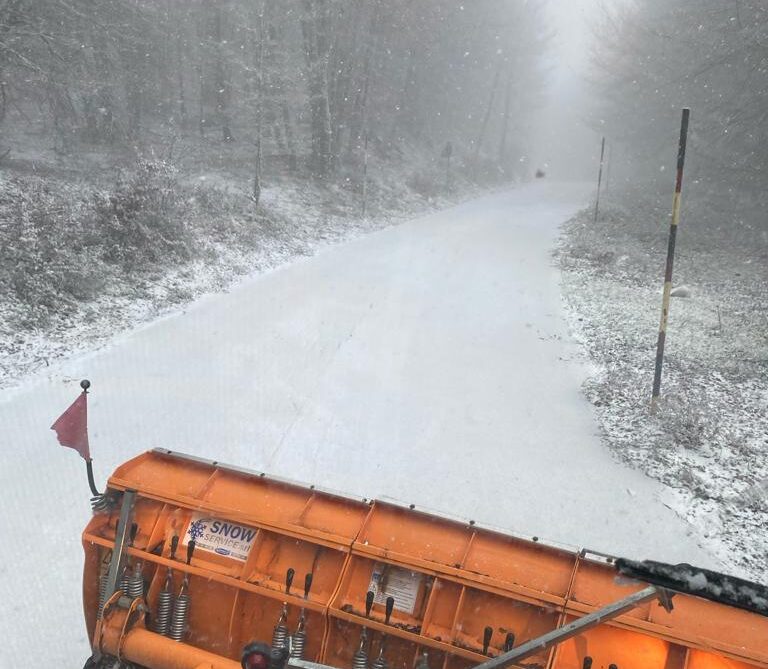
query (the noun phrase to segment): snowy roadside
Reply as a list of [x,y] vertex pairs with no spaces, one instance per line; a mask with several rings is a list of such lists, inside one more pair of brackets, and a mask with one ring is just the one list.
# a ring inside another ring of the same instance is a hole
[[557,254],[569,326],[592,361],[592,372],[583,389],[594,406],[606,442],[619,458],[670,487],[666,504],[699,529],[704,544],[735,572],[763,582],[768,576],[768,492],[764,487],[768,477],[768,336],[768,289],[758,246],[753,257],[739,257],[735,252],[683,239],[675,270],[676,284],[690,287],[691,298],[672,300],[662,391],[663,401],[657,417],[648,414],[660,304],[660,274],[663,268],[666,227],[646,211],[626,211],[616,207],[604,211],[596,225],[586,210],[566,224]]
[[[205,294],[226,291],[239,279],[251,274],[268,271],[299,257],[313,255],[324,247],[398,223],[425,212],[446,207],[479,192],[479,188],[464,184],[460,193],[425,197],[403,186],[394,171],[383,168],[377,182],[371,185],[374,214],[364,217],[359,216],[359,197],[348,188],[320,188],[310,183],[286,179],[264,191],[256,219],[249,210],[248,179],[236,175],[213,172],[186,178],[182,182],[189,190],[226,203],[226,210],[221,212],[227,231],[219,236],[214,230],[205,241],[205,252],[181,264],[176,263],[106,284],[93,299],[63,305],[37,327],[17,327],[14,323],[25,306],[0,299],[0,390],[10,389],[37,373],[42,373],[57,360],[99,347],[116,335],[176,311]],[[69,186],[78,198],[83,196],[73,186]]]

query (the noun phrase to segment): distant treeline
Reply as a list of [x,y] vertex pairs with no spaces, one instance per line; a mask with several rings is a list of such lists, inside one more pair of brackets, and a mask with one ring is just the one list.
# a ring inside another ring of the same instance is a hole
[[[700,185],[700,192],[715,191],[729,201],[727,207],[759,209],[768,189],[768,4],[763,0],[638,0],[606,15],[599,29],[594,57],[596,93],[595,124],[615,146],[617,163],[624,166],[626,175],[663,178],[671,189],[672,180],[665,168],[674,168],[680,107],[692,107],[688,169],[690,186]],[[768,230],[764,215],[754,221]]]
[[192,133],[252,147],[256,193],[262,154],[283,159],[288,170],[307,167],[316,177],[327,178],[343,163],[360,160],[368,137],[371,151],[396,152],[406,141],[427,144],[439,153],[449,141],[465,154],[507,166],[517,162],[525,148],[526,129],[535,109],[545,34],[540,0],[474,0],[464,3],[439,0],[59,0],[0,0],[0,122],[45,130],[64,154],[85,142],[101,144],[137,142],[149,136],[188,136]]

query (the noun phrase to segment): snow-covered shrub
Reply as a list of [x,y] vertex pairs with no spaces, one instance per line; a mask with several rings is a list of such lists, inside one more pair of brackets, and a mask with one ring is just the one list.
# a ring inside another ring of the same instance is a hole
[[211,241],[224,243],[239,239],[244,233],[244,222],[241,217],[243,209],[252,204],[243,197],[209,185],[198,184],[194,188],[191,195],[185,203],[190,219],[198,222],[194,234],[204,245]]
[[183,201],[176,178],[176,170],[166,162],[144,160],[137,163],[137,169],[126,178],[119,179],[113,191],[107,195],[101,195],[96,198],[95,207],[96,224],[102,239],[105,261],[133,269],[156,263],[191,258],[191,236],[182,208]]
[[202,218],[200,208],[191,206],[177,183],[174,167],[162,162],[142,161],[111,190],[98,190],[90,186],[37,177],[19,176],[0,181],[0,302],[17,304],[19,308],[13,310],[15,325],[27,329],[44,326],[52,316],[57,316],[99,295],[107,284],[115,286],[115,281],[133,283],[137,273],[154,265],[168,267],[183,263],[195,254],[206,234],[203,226],[197,229],[187,222],[190,214]]
[[577,244],[572,247],[565,250],[565,253],[573,259],[585,261],[596,270],[604,270],[613,266],[616,262],[616,253],[612,250],[594,246],[589,246],[582,244]]
[[437,196],[439,187],[433,175],[423,171],[418,171],[411,174],[408,178],[406,182],[409,188],[421,196],[426,199],[431,199]]
[[705,450],[717,440],[720,430],[720,419],[705,402],[704,393],[696,393],[694,389],[687,389],[687,394],[671,393],[665,397],[658,415],[661,424],[665,432],[671,437],[674,444],[688,449],[699,450]]
[[0,294],[7,293],[25,306],[21,319],[24,326],[35,326],[45,322],[50,315],[65,308],[74,301],[91,299],[101,286],[101,266],[96,239],[89,233],[90,213],[89,206],[75,189],[58,191],[39,178],[16,178],[5,181],[0,188]]

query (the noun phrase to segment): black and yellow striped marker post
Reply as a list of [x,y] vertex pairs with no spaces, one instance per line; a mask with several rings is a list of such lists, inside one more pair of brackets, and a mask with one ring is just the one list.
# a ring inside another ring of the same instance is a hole
[[664,352],[668,319],[677,231],[679,222],[682,185],[690,112],[690,108],[683,108],[682,114],[678,153],[676,181],[668,244],[660,324],[657,343],[657,348],[651,406],[651,412],[655,414],[660,393]]
[[605,152],[605,138],[603,135],[602,139],[599,170],[597,187],[596,204],[595,206],[594,221],[596,223],[598,219],[600,192],[601,187]]

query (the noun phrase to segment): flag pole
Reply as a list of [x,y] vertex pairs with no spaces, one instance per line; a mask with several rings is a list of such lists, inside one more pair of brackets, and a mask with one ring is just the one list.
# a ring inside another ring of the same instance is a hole
[[[92,459],[89,457],[85,459],[89,487],[93,496],[96,497],[100,496],[101,494],[96,487],[95,480],[93,472]],[[79,386],[83,389],[83,394],[87,395],[91,384],[88,379],[82,379]]]
[[87,400],[88,390],[91,384],[89,380],[83,379],[80,384],[82,391],[72,404],[55,421],[50,428],[55,431],[57,439],[62,446],[76,450],[85,461],[89,487],[95,499],[103,497],[97,489],[95,483],[88,439],[87,424]]
[[88,481],[91,492],[94,497],[100,496],[101,494],[96,487],[93,471],[92,464],[92,460],[90,459],[86,461],[86,465]]

